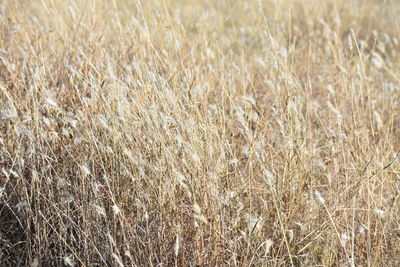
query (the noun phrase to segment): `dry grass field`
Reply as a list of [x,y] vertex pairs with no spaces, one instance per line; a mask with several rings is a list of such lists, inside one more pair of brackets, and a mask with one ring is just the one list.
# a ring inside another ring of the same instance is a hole
[[367,266],[400,266],[400,3],[395,0],[241,0],[135,0],[70,0],[2,0],[0,4],[0,266]]

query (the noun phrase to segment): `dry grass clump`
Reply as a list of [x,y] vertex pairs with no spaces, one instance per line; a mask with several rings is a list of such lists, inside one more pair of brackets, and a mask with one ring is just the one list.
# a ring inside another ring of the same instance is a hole
[[400,266],[400,183],[398,154],[400,146],[399,87],[400,47],[399,4],[395,1],[360,0],[304,1],[285,0],[279,1],[171,1],[77,1],[1,1],[0,9],[0,264],[27,266],[370,266]]

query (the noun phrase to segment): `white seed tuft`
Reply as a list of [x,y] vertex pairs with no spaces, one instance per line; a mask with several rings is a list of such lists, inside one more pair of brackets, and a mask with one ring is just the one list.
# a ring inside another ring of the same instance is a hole
[[201,208],[200,207],[196,202],[193,206],[193,210],[197,215],[201,215]]
[[175,246],[174,247],[175,256],[177,257],[179,253],[180,245],[179,236],[180,235],[176,234]]
[[73,267],[77,264],[76,263],[72,255],[67,255],[69,256],[66,256],[63,258],[64,262],[64,264],[68,266]]
[[384,210],[377,208],[375,208],[374,211],[374,213],[378,215],[379,217],[384,218],[386,212]]
[[124,267],[124,263],[123,265],[122,261],[118,255],[114,253],[112,253],[112,257],[114,258],[118,265],[118,266],[123,267]]
[[324,205],[325,204],[325,200],[322,196],[322,194],[317,190],[316,189],[314,193],[315,195],[315,196],[320,203]]
[[265,255],[268,255],[270,252],[274,242],[270,239],[267,239],[265,242]]
[[119,207],[117,205],[113,205],[112,208],[114,215],[119,215],[121,211]]
[[0,110],[0,120],[9,120],[14,118],[17,117],[18,114],[17,113],[15,110],[7,109],[4,109]]
[[105,218],[106,214],[105,208],[97,205],[92,205],[94,206],[96,211],[100,216],[104,216]]
[[342,246],[345,246],[350,239],[351,238],[347,235],[343,233],[340,235],[340,242]]
[[86,176],[90,175],[91,173],[89,169],[86,165],[82,165],[81,167],[80,165],[80,168],[83,174]]
[[382,69],[384,67],[385,63],[383,59],[378,53],[374,52],[372,52],[372,62],[374,66],[378,69]]
[[272,174],[269,170],[265,169],[267,170],[264,170],[264,177],[269,185],[272,186],[273,186],[275,182],[275,178],[273,174],[273,172]]

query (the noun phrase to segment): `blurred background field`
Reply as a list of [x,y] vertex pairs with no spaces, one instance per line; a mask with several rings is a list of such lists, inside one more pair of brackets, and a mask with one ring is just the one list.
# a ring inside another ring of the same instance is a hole
[[228,0],[80,1],[43,0],[27,1],[3,0],[0,4],[0,266],[400,266],[400,165],[398,159],[400,146],[400,23],[400,4],[393,0],[326,0],[233,1]]

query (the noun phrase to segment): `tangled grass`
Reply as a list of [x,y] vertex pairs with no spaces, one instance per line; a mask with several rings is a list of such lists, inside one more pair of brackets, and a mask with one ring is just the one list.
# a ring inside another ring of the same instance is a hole
[[399,88],[400,74],[400,6],[397,1],[359,0],[208,1],[204,0],[106,1],[67,1],[57,0],[25,1],[5,0],[0,3],[0,260],[2,266],[338,266],[400,266],[400,165],[398,160],[400,144]]

